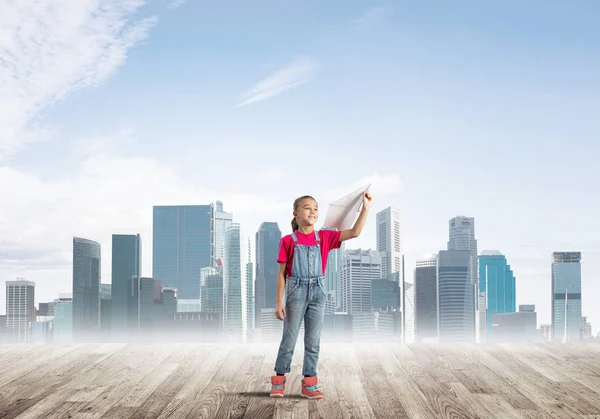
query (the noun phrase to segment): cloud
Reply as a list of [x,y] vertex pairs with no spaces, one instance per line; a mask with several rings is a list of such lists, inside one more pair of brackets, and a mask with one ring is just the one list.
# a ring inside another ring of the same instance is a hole
[[279,95],[290,89],[298,86],[312,80],[318,69],[318,64],[312,57],[303,57],[292,62],[255,85],[242,96],[242,101],[235,107],[239,107],[271,98]]
[[[150,276],[152,269],[152,206],[157,205],[208,204],[218,199],[223,202],[225,210],[234,213],[234,220],[241,223],[254,243],[254,233],[262,221],[275,220],[287,221],[291,203],[280,199],[264,190],[220,193],[200,186],[158,159],[125,155],[119,146],[123,141],[135,144],[135,133],[129,129],[109,136],[90,138],[74,142],[71,152],[80,160],[75,169],[52,179],[46,179],[27,171],[0,165],[0,203],[3,209],[0,219],[0,313],[4,312],[4,281],[22,277],[36,282],[36,304],[57,298],[59,293],[70,293],[72,289],[72,236],[78,236],[98,241],[102,248],[101,277],[103,283],[111,283],[111,252],[112,234],[142,234],[143,275]],[[263,174],[257,173],[259,179],[279,172],[266,168]]]
[[187,1],[185,0],[172,0],[174,1],[170,1],[167,7],[172,10],[180,7]]
[[393,12],[393,7],[385,5],[387,6],[380,6],[369,10],[363,15],[355,20],[354,24],[357,29],[363,31],[367,31],[378,26],[390,18]]
[[25,143],[35,140],[46,130],[36,119],[43,109],[61,100],[71,93],[103,82],[125,61],[128,50],[146,38],[156,21],[155,17],[138,18],[134,17],[147,0],[22,0],[3,4],[0,19],[0,87],[2,98],[0,102],[0,156],[14,153]]

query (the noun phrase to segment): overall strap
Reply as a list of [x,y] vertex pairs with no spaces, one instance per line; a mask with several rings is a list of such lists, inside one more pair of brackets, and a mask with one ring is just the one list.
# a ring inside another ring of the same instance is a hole
[[319,243],[320,241],[319,232],[316,230],[315,229],[315,234],[316,242]]
[[294,243],[297,243],[298,242],[297,235],[296,236],[295,232],[292,232],[291,236],[292,238]]

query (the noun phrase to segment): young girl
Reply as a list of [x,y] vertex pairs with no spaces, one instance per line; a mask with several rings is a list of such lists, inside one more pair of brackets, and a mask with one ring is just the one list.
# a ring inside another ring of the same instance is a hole
[[[276,317],[284,322],[284,329],[275,366],[276,375],[271,377],[272,387],[270,397],[283,397],[285,386],[285,373],[290,372],[292,356],[301,324],[303,320],[305,329],[302,396],[312,399],[321,399],[324,395],[319,391],[316,371],[320,348],[320,340],[326,297],[323,282],[329,251],[341,247],[341,242],[359,236],[362,230],[370,208],[372,196],[368,193],[364,193],[362,211],[351,230],[339,231],[327,230],[315,231],[314,226],[318,219],[318,205],[314,198],[306,196],[296,199],[293,207],[292,234],[283,237],[280,242],[278,262],[280,263],[276,294]],[[283,300],[284,288],[286,292],[285,306]]]

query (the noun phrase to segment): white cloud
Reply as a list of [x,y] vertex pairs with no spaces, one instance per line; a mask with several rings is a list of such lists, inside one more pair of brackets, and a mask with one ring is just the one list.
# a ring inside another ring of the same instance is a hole
[[239,107],[271,98],[279,95],[290,89],[305,83],[311,80],[317,72],[318,66],[317,62],[313,58],[307,57],[303,57],[292,62],[256,84],[247,92],[242,97],[242,101],[235,107]]
[[369,30],[378,26],[390,18],[393,12],[393,7],[387,5],[373,8],[368,11],[363,15],[354,21],[355,26],[361,31],[365,31]]
[[170,1],[167,7],[172,10],[180,7],[187,1],[185,0],[172,0],[174,1]]
[[105,80],[123,63],[130,48],[146,38],[155,21],[155,17],[135,18],[134,14],[145,4],[147,0],[21,0],[12,2],[4,2],[0,16],[0,89],[2,96],[0,103],[0,156],[14,152],[26,142],[36,139],[44,128],[39,126],[35,119],[44,108],[62,99],[70,93],[99,83]]
[[[78,236],[97,241],[102,245],[102,283],[111,283],[111,248],[112,234],[142,234],[143,275],[151,276],[152,263],[152,206],[160,205],[208,204],[218,199],[223,201],[226,211],[234,213],[234,219],[242,224],[252,240],[260,222],[271,220],[287,220],[290,204],[262,191],[247,190],[243,193],[219,193],[197,186],[173,169],[151,158],[131,157],[115,154],[116,146],[124,141],[134,142],[135,138],[129,130],[110,137],[98,137],[76,142],[73,152],[81,160],[75,171],[53,179],[43,179],[35,174],[0,165],[0,203],[2,210],[0,221],[0,284],[20,276],[36,282],[36,304],[57,298],[59,293],[70,293],[72,289],[72,236]],[[5,300],[3,284],[0,288],[0,302]],[[267,170],[262,177],[276,172]],[[0,313],[4,313],[4,306],[0,306]]]

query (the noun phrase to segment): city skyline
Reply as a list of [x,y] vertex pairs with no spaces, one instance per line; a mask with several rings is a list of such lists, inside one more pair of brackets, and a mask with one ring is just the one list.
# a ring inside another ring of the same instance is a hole
[[[254,274],[255,274],[254,270],[256,266],[258,256],[257,252],[258,248],[255,248],[256,243],[251,243],[252,234],[248,234],[244,233],[239,239],[247,243],[247,249],[248,255],[247,259],[249,264],[248,267],[249,271],[248,272],[249,276],[255,280]],[[169,208],[180,211],[184,208],[193,211],[199,209],[203,211],[207,209],[213,208],[213,204],[217,205],[222,209],[223,204],[220,200],[215,203],[201,204],[195,206],[187,205],[175,205]],[[381,253],[375,249],[375,245],[366,249],[354,248],[346,249],[343,258],[352,258],[352,255],[357,252],[366,251],[375,254],[381,254],[382,262],[386,259],[384,256],[385,252]],[[422,258],[418,259],[415,266],[429,266],[431,263],[424,263],[437,255],[439,251],[433,253],[424,255]],[[247,307],[247,313],[244,318],[253,320],[257,318],[251,316],[257,312],[256,306],[249,306],[250,301],[244,305]],[[272,228],[278,228],[278,223],[270,221],[264,221],[254,235],[256,239],[264,225],[268,225]],[[99,244],[92,240],[79,237],[73,237],[73,244],[82,242],[96,246]],[[479,253],[479,259],[484,258],[489,258],[489,255],[501,255],[497,250],[492,251],[484,250]],[[229,213],[228,217],[233,221],[232,224],[237,230],[241,224],[236,221],[237,217],[233,213]],[[474,221],[474,217],[455,216],[448,219],[450,223],[458,219],[469,219],[471,223]],[[256,287],[256,282],[252,283],[248,283],[246,293],[251,292],[255,293]],[[44,303],[53,301],[59,297],[55,296],[53,298],[43,301],[38,296],[36,299],[36,308],[40,303]],[[136,245],[137,247],[143,241],[139,234],[127,236],[137,240]],[[113,282],[108,282],[100,277],[100,286],[110,286]],[[384,214],[389,213],[390,210],[398,211],[392,207],[387,207],[378,213]],[[407,282],[414,284],[416,271],[413,271],[412,277],[407,277]],[[538,318],[538,326],[545,324],[552,323],[552,319],[548,322],[541,321],[539,318],[539,312],[536,311]],[[517,302],[517,305],[524,304],[539,304],[538,300],[527,302]],[[113,234],[113,247],[114,245],[114,239],[128,237],[120,234]],[[380,223],[379,218],[373,217],[373,223],[379,228]],[[580,301],[585,301],[585,297],[583,294],[579,303],[579,307],[584,306]],[[157,208],[164,209],[164,206],[154,206],[153,210],[155,213]],[[201,272],[199,270],[198,281],[198,286],[200,287]],[[582,316],[581,317],[587,313],[579,308],[578,314],[579,312]],[[245,330],[250,330],[250,320],[247,320],[248,324]],[[563,253],[561,252],[553,252],[552,256],[555,258],[557,253]],[[574,326],[578,320],[571,319]],[[218,217],[216,212],[212,214],[214,218]],[[370,299],[370,293],[363,297]],[[339,307],[339,301],[337,306],[343,311],[345,311],[343,307]],[[137,256],[141,259],[143,259],[143,254]],[[339,281],[342,283],[343,279],[340,275]],[[213,269],[215,268],[209,266],[201,269],[209,268]],[[210,240],[213,240],[214,236],[209,236]],[[519,286],[517,281],[516,289],[518,290]],[[256,294],[254,294],[252,299],[256,298]],[[317,225],[316,228],[320,228],[322,226]],[[144,277],[143,271],[140,277]],[[581,254],[581,252],[574,252],[577,254]],[[383,265],[380,266],[383,272]],[[167,284],[162,285],[168,288]],[[243,228],[243,232],[248,229]],[[477,261],[479,266],[481,261]],[[150,276],[151,279],[158,280]],[[251,304],[256,304],[253,300]],[[513,275],[512,274],[512,270],[508,271]],[[153,245],[151,249],[155,249]],[[99,248],[97,252],[101,252]],[[104,263],[102,259],[100,263]],[[376,274],[373,279],[378,276]],[[470,272],[468,277],[471,277]],[[27,281],[27,278],[22,279]],[[437,312],[439,309],[435,308]],[[590,317],[588,314],[586,318]],[[416,313],[412,313],[413,316]],[[471,261],[469,264],[472,265]],[[509,266],[508,268],[513,268]]]
[[[39,300],[49,301],[72,287],[72,237],[85,237],[102,244],[102,282],[110,282],[112,234],[140,234],[142,241],[142,275],[152,275],[152,206],[202,204],[220,200],[252,234],[264,220],[278,223],[283,235],[288,233],[294,199],[306,193],[316,196],[323,213],[329,202],[367,183],[372,183],[373,209],[364,233],[347,247],[376,249],[375,213],[391,205],[402,212],[402,246],[409,278],[418,257],[446,248],[448,219],[459,214],[476,218],[479,249],[499,249],[510,262],[517,280],[517,304],[535,303],[540,324],[551,324],[551,253],[558,251],[582,251],[582,295],[600,295],[600,243],[597,237],[600,195],[593,193],[600,175],[598,134],[600,53],[597,3],[585,3],[574,9],[568,3],[512,2],[451,5],[421,2],[399,6],[389,2],[350,1],[332,8],[311,0],[293,5],[293,13],[279,3],[266,7],[239,2],[234,20],[228,5],[187,1],[176,9],[162,3],[102,1],[88,3],[62,2],[38,15],[9,3],[0,58],[0,82],[4,94],[0,112],[0,283],[23,277],[36,283]],[[600,324],[600,312],[584,296],[582,310],[594,326]],[[5,300],[5,290],[0,286],[0,302]]]

